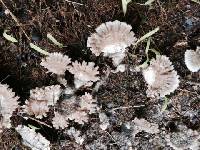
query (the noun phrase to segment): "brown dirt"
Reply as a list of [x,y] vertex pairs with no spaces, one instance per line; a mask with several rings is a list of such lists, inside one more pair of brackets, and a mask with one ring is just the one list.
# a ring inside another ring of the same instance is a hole
[[[107,65],[112,66],[109,59],[105,62],[99,58],[98,62],[86,46],[87,37],[92,33],[97,26],[104,22],[116,20],[124,21],[132,25],[133,30],[138,38],[159,25],[161,30],[153,36],[151,46],[157,50],[162,54],[168,56],[173,63],[181,79],[181,85],[175,93],[168,97],[174,101],[168,107],[170,113],[167,118],[155,118],[154,114],[158,103],[162,104],[162,101],[157,101],[147,98],[145,92],[147,88],[141,73],[127,71],[123,73],[111,74],[106,84],[102,86],[97,94],[98,100],[102,105],[102,111],[105,111],[110,116],[113,127],[109,132],[118,131],[121,124],[126,121],[132,121],[134,117],[143,118],[157,123],[162,127],[166,127],[167,129],[174,130],[177,122],[182,122],[189,128],[200,131],[200,89],[197,85],[200,81],[200,73],[191,73],[186,67],[184,63],[184,53],[186,49],[194,49],[200,45],[200,5],[194,3],[189,0],[172,0],[158,1],[154,3],[151,9],[146,6],[137,4],[146,2],[139,0],[130,4],[128,7],[127,15],[123,16],[120,0],[75,0],[84,5],[78,5],[69,3],[62,0],[14,0],[12,1],[4,0],[5,3],[18,19],[21,24],[23,29],[27,34],[31,40],[41,47],[46,49],[50,52],[62,52],[68,55],[74,60],[94,61],[103,69]],[[24,36],[22,30],[10,16],[4,13],[5,9],[0,3],[0,82],[10,85],[20,98],[21,105],[28,98],[30,89],[57,83],[55,75],[46,74],[46,70],[39,65],[40,61],[43,56],[30,48],[29,45],[30,41]],[[22,124],[30,124],[42,128],[39,132],[52,142],[52,149],[60,149],[64,150],[77,149],[86,149],[77,145],[68,137],[64,136],[62,132],[44,127],[33,121],[26,121],[15,115],[13,121],[13,125]],[[4,150],[11,149],[27,149],[21,143],[19,135],[12,129],[5,131],[0,140],[0,149]],[[144,50],[146,43],[142,43],[135,49],[130,48],[129,54],[124,61],[131,68],[143,63],[145,59]],[[82,127],[77,126],[84,133],[89,132],[91,135],[94,130],[97,134],[87,139],[86,143],[90,143],[94,139],[102,138],[106,134],[98,132],[89,124]],[[46,36],[49,31],[59,41],[67,46],[63,48],[59,48],[48,41]],[[20,41],[16,44],[11,43],[3,38],[2,34],[5,29]],[[184,114],[188,111],[197,111],[198,115],[193,118]],[[126,107],[128,108],[118,110],[112,115],[108,112],[113,108]],[[180,47],[175,44],[182,41],[189,43]],[[108,144],[109,149],[119,149],[116,145]],[[94,117],[91,121],[98,123],[98,117]],[[50,123],[50,119],[46,118],[43,122]],[[67,78],[70,82],[71,78],[66,75]],[[140,105],[142,107],[134,107]],[[152,58],[155,55],[151,54]]]

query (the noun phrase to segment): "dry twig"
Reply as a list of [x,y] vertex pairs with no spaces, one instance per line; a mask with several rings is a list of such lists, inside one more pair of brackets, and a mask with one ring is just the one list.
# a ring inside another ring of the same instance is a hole
[[14,14],[9,10],[11,9],[8,9],[8,8],[4,2],[2,1],[4,0],[0,0],[0,1],[4,7],[5,7],[7,12],[8,12],[8,15],[9,13],[12,18],[21,29],[24,34],[29,41],[30,41],[30,39],[28,35],[27,35],[25,31],[22,27],[22,25],[18,20]]

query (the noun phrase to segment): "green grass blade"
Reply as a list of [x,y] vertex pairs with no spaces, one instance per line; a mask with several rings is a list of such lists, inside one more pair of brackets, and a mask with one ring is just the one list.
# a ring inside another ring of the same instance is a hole
[[42,54],[47,55],[48,55],[51,54],[37,46],[32,43],[30,43],[30,47],[35,50]]
[[51,41],[56,45],[57,45],[57,46],[62,48],[63,46],[63,44],[59,42],[49,33],[47,34],[47,38]]
[[125,15],[127,11],[127,7],[128,3],[129,3],[133,0],[122,0],[122,6],[124,15]]
[[34,130],[38,130],[41,129],[32,125],[28,124],[28,127]]
[[200,0],[190,0],[199,4],[200,4]]
[[159,27],[158,27],[153,30],[149,32],[143,36],[137,41],[135,45],[136,45],[140,42],[141,42],[150,37],[154,34],[159,31]]
[[9,41],[14,42],[12,43],[17,43],[18,42],[16,38],[12,37],[12,36],[7,34],[6,32],[8,31],[6,29],[3,34],[3,37]]
[[145,51],[145,52],[148,57],[148,53],[150,45],[151,38],[149,36],[147,43]]
[[150,5],[156,0],[149,0],[143,5]]
[[164,112],[166,110],[169,103],[169,99],[166,97],[164,97],[164,102],[162,107],[161,112]]

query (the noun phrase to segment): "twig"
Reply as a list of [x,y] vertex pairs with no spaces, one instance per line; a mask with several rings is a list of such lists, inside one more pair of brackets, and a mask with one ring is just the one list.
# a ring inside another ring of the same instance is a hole
[[120,149],[120,147],[117,142],[109,132],[105,131],[104,131],[108,136],[109,134],[109,137],[114,141],[114,145],[115,143]]
[[4,79],[0,81],[0,83],[1,83],[7,79],[7,78],[11,76],[9,75],[7,75]]
[[2,4],[6,9],[12,18],[21,29],[24,34],[29,41],[30,41],[30,39],[22,27],[22,26],[14,14],[11,12],[3,1],[4,0],[0,0],[0,1]]
[[49,125],[36,119],[29,116],[28,118],[37,122],[40,124],[44,125],[50,128],[51,128],[53,127]]
[[109,111],[113,111],[123,109],[136,108],[142,107],[146,105],[135,105],[135,106],[121,107],[114,108],[111,110]]
[[79,5],[83,6],[84,4],[76,2],[71,1],[69,0],[65,0],[65,1],[70,3]]
[[193,92],[186,89],[184,89],[178,88],[177,91],[188,92],[188,93],[197,94],[197,92]]
[[[167,19],[167,15],[165,10],[162,6],[160,2],[160,0],[157,0],[157,4],[159,5],[161,12],[162,17],[161,15],[162,18],[161,18],[163,22],[165,18],[165,21]],[[164,19],[163,20],[163,18],[164,18]]]
[[51,128],[53,127],[43,122],[29,116],[25,116],[21,115],[23,114],[23,112],[19,112],[18,111],[17,116],[19,116],[25,119],[26,121],[27,119],[27,118],[37,122],[40,124],[44,125],[50,128]]
[[120,107],[114,108],[110,111],[113,111],[123,109],[128,109],[133,107],[131,106],[127,106],[129,107]]

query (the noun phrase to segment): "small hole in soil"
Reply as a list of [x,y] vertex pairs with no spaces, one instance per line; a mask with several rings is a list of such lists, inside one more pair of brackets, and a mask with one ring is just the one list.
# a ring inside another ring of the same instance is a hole
[[177,132],[178,130],[177,126],[176,126],[175,122],[170,121],[170,122],[167,123],[166,128],[168,130],[171,132]]
[[41,41],[42,39],[42,33],[38,30],[34,28],[32,31],[32,35],[31,39],[34,41]]
[[91,93],[92,91],[92,89],[83,88],[78,90],[77,90],[75,94],[78,96],[84,95],[86,93],[84,92]]
[[117,132],[121,132],[120,133],[123,131],[121,126],[117,125],[115,126],[113,126],[113,130]]
[[144,107],[140,107],[135,109],[135,114],[137,118],[142,118],[146,115],[145,108]]
[[74,86],[74,75],[72,74],[67,70],[66,69],[65,75],[65,79],[66,79],[69,86]]
[[79,61],[81,60],[85,60],[83,61],[89,62],[91,61],[90,56],[91,55],[87,53],[89,52],[85,49],[84,48],[80,42],[79,43],[75,43],[67,46],[66,51],[67,51],[67,55],[71,58],[72,58],[72,61],[79,60]]
[[0,17],[1,17],[5,15],[4,10],[0,5]]

